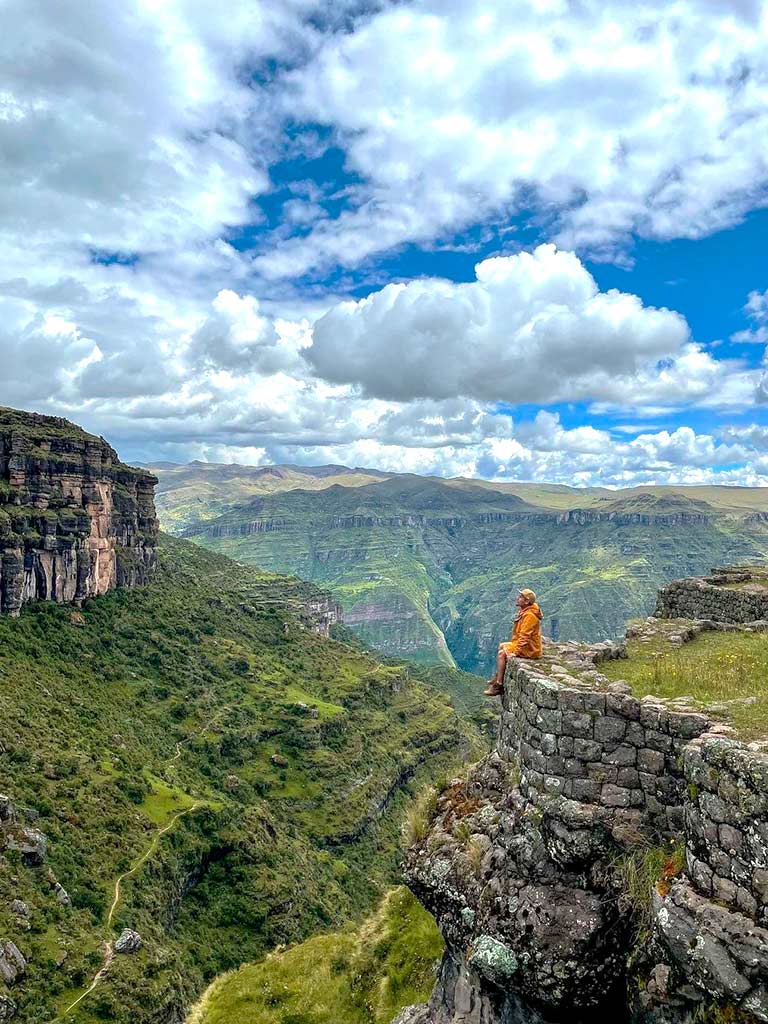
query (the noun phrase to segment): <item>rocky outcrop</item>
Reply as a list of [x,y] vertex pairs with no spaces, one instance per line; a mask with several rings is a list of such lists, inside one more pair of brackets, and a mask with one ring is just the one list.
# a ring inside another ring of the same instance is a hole
[[713,570],[709,576],[695,577],[674,581],[659,591],[655,614],[661,618],[684,618],[716,621],[726,623],[747,623],[768,620],[768,571],[754,568],[729,567]]
[[[682,701],[636,698],[624,682],[609,682],[599,671],[601,660],[622,656],[621,643],[589,648],[571,645],[551,646],[542,662],[513,662],[507,672],[495,750],[464,780],[454,780],[439,797],[426,836],[406,854],[407,883],[435,917],[446,941],[446,954],[430,1004],[404,1010],[398,1024],[498,1024],[583,1021],[599,1012],[644,1022],[683,1022],[717,1005],[728,1005],[747,1018],[768,1021],[768,756],[759,744],[740,744],[726,727]],[[658,864],[652,903],[641,909],[630,899],[631,879],[650,862]]]
[[140,934],[133,930],[126,928],[122,932],[114,944],[114,950],[117,953],[130,954],[137,952],[141,946],[142,942]]
[[146,583],[156,563],[157,525],[153,496],[156,479],[145,471],[123,464],[105,439],[92,436],[64,419],[0,408],[0,612],[16,615],[25,603],[37,599],[76,603],[119,586],[134,586]]
[[25,823],[21,818],[15,805],[8,796],[0,794],[0,852],[7,851],[13,851],[20,855],[23,862],[29,866],[38,866],[43,863],[46,857],[48,841],[44,833],[37,828]]

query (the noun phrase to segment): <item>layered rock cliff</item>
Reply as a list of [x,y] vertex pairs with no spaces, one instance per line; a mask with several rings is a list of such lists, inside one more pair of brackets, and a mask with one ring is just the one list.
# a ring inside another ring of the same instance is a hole
[[106,440],[91,435],[64,419],[0,408],[0,612],[16,615],[25,603],[37,599],[76,603],[119,586],[136,586],[146,582],[155,566],[158,529],[153,497],[156,480],[149,472],[124,465]]
[[[425,837],[410,849],[406,861],[406,882],[435,917],[448,945],[431,1003],[403,1011],[397,1024],[497,1024],[579,1021],[604,1011],[623,1021],[676,1022],[713,1019],[727,1007],[726,1019],[768,1021],[768,756],[763,743],[745,744],[689,700],[637,699],[626,682],[612,682],[599,670],[603,661],[624,656],[623,643],[593,646],[552,645],[541,662],[513,662],[507,671],[495,750],[465,779],[456,779],[440,795]],[[728,625],[701,617],[672,639],[679,644],[706,630],[765,630],[768,622]],[[689,603],[697,587],[688,582]],[[638,905],[637,889],[648,898]]]

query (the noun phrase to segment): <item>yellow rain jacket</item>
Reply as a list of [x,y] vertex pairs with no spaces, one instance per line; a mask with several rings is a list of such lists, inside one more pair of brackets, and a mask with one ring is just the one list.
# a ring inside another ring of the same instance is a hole
[[500,645],[508,656],[515,656],[523,658],[536,659],[542,657],[542,641],[541,626],[542,612],[536,602],[521,609],[514,623],[511,641]]

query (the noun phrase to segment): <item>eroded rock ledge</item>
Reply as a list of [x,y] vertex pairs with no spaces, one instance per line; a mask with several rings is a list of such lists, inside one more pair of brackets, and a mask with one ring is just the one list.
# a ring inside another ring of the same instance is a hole
[[[611,682],[599,672],[602,660],[623,656],[624,644],[551,646],[541,663],[516,662],[508,668],[495,750],[464,780],[456,780],[440,795],[425,838],[410,849],[406,861],[407,883],[435,917],[448,946],[431,1003],[402,1012],[398,1024],[500,1024],[586,1020],[602,1010],[623,1021],[680,1022],[703,1018],[716,1007],[729,1006],[746,1019],[768,1020],[768,756],[760,743],[741,744],[728,727],[684,700],[637,699],[625,682]],[[632,875],[653,852],[662,858],[650,905],[642,912],[628,896]],[[699,620],[690,632],[737,626]]]
[[64,419],[0,408],[0,612],[16,615],[24,604],[35,599],[77,603],[117,586],[135,586],[146,582],[155,566],[158,529],[154,504],[155,477],[145,471],[123,464],[106,440],[91,435]]

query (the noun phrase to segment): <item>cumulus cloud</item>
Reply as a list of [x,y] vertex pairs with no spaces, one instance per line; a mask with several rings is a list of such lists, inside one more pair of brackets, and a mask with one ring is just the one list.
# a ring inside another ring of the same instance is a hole
[[[468,285],[428,279],[384,288],[358,303],[338,303],[321,282],[310,288],[292,276],[325,264],[355,265],[409,239],[440,246],[457,226],[474,225],[480,235],[526,202],[549,212],[552,233],[602,252],[636,229],[656,237],[702,233],[761,202],[754,152],[763,144],[756,98],[764,53],[750,43],[748,4],[729,11],[685,0],[668,9],[522,4],[513,17],[498,6],[421,1],[406,5],[350,0],[234,0],[219,6],[191,0],[139,3],[7,0],[0,49],[0,402],[68,416],[114,441],[126,457],[358,464],[390,470],[590,483],[737,477],[745,482],[766,471],[763,441],[647,428],[616,436],[606,425],[618,410],[637,419],[694,404],[741,408],[754,401],[756,372],[715,357],[692,339],[680,314],[646,306],[633,294],[600,291],[575,254],[550,248],[484,261]],[[302,178],[288,183],[277,232],[268,234],[257,200],[271,189],[270,165],[323,156],[328,145],[340,146],[348,173],[342,186]],[[590,402],[596,425],[566,426],[552,410],[516,422],[497,403],[548,405],[567,400]],[[755,292],[747,308],[756,333],[763,329],[765,297]],[[232,235],[255,239],[251,253]]]
[[406,241],[429,243],[470,224],[489,220],[504,224],[516,212],[534,207],[550,216],[552,237],[564,246],[588,249],[593,255],[614,256],[634,232],[649,238],[696,238],[736,223],[748,210],[766,205],[768,114],[764,91],[768,70],[768,22],[762,2],[720,5],[700,0],[629,5],[620,1],[544,4],[531,0],[511,5],[490,5],[482,0],[422,0],[416,4],[386,6],[354,32],[328,38],[311,59],[289,75],[286,108],[332,127],[350,168],[365,182],[355,201],[335,220],[322,219],[308,236],[294,237],[262,255],[258,265],[267,275],[282,276],[329,264],[351,265]]
[[715,361],[690,341],[688,326],[679,313],[644,306],[636,296],[612,290],[602,293],[575,254],[558,251],[551,245],[541,245],[532,253],[489,259],[476,265],[476,281],[464,285],[430,278],[389,286],[357,302],[342,302],[314,324],[312,347],[304,355],[316,372],[330,381],[360,385],[367,395],[399,400],[469,396],[487,401],[553,403],[566,400],[604,400],[631,401],[638,391],[648,400],[656,392],[667,400],[695,397],[710,389],[719,370]]

